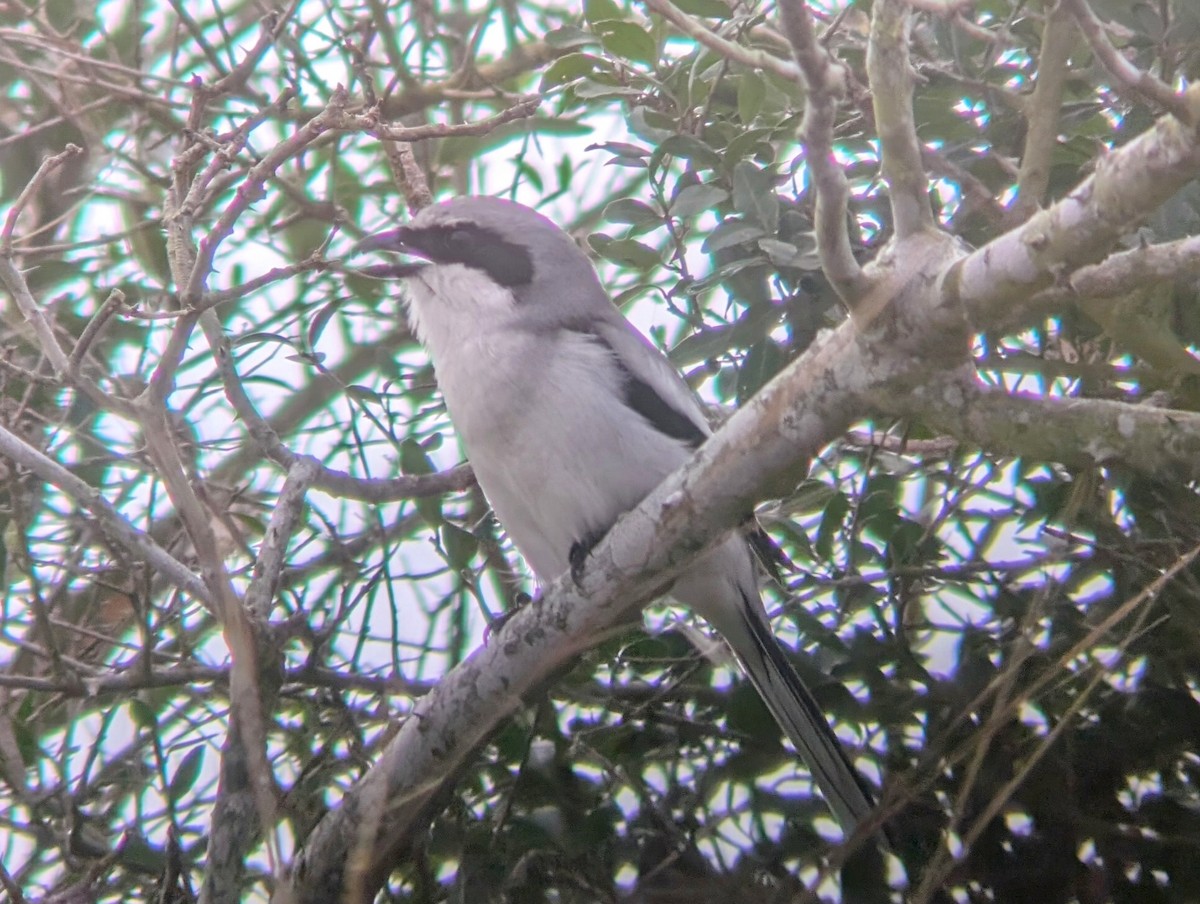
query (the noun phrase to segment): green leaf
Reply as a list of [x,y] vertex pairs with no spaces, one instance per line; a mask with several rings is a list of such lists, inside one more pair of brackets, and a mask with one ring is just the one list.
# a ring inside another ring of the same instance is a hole
[[604,62],[600,59],[588,53],[570,53],[558,59],[546,69],[542,76],[541,85],[542,90],[569,82],[589,74]]
[[584,78],[572,86],[571,90],[579,99],[599,99],[617,97],[637,97],[643,94],[642,89],[619,85],[609,84],[590,78]]
[[618,20],[623,18],[623,12],[614,0],[584,0],[584,19],[591,25],[607,20]]
[[688,186],[681,190],[671,203],[670,211],[673,216],[684,218],[694,216],[712,209],[729,198],[729,193],[724,189],[718,186],[709,184],[698,184]]
[[471,533],[448,522],[444,522],[440,527],[440,533],[442,548],[449,565],[458,571],[467,570],[478,548],[478,539]]
[[738,370],[737,399],[740,405],[752,396],[780,370],[787,362],[786,355],[774,341],[768,338],[754,345],[741,364]]
[[608,151],[616,156],[623,157],[643,158],[649,156],[651,152],[647,149],[631,143],[612,141],[589,144],[584,150],[590,151],[595,150],[604,150]]
[[339,309],[346,299],[342,296],[335,296],[333,300],[321,307],[313,318],[308,331],[307,342],[310,349],[314,347],[332,316]]
[[774,189],[773,180],[768,173],[749,161],[742,161],[735,166],[733,174],[733,197],[734,207],[748,219],[759,224],[767,233],[772,235],[778,231],[780,204]]
[[204,747],[198,744],[190,749],[184,756],[169,782],[167,790],[168,797],[176,803],[193,787],[199,775],[203,761]]
[[291,338],[280,334],[263,331],[258,331],[241,335],[235,338],[231,344],[237,346],[251,344],[274,343],[281,344],[293,349],[295,349],[295,344]]
[[727,165],[751,157],[774,160],[774,149],[770,142],[773,136],[771,129],[763,128],[747,129],[732,139],[726,147],[725,152],[725,161]]
[[551,48],[560,49],[592,45],[599,43],[595,35],[579,27],[570,25],[551,30],[545,36],[545,41]]
[[129,714],[133,722],[140,727],[148,729],[152,731],[156,729],[158,724],[157,715],[154,709],[143,700],[135,698],[129,701]]
[[841,530],[844,520],[850,509],[849,503],[845,495],[837,490],[829,499],[824,508],[821,518],[814,547],[817,556],[822,560],[829,560],[832,556],[833,544],[835,538]]
[[379,404],[383,404],[383,398],[378,391],[368,386],[360,384],[351,384],[346,387],[346,395],[352,398],[372,402]]
[[710,254],[736,245],[747,244],[764,235],[763,231],[759,226],[747,223],[743,220],[736,218],[731,218],[723,221],[711,232],[701,245],[701,250]]
[[731,14],[729,6],[721,0],[676,0],[674,5],[687,14],[700,17],[713,18],[729,18]]
[[665,140],[673,134],[674,123],[672,119],[661,112],[650,109],[645,106],[635,106],[629,116],[628,125],[631,132],[637,137],[652,143],[657,144]]
[[737,104],[739,117],[743,123],[749,124],[755,120],[762,108],[766,92],[765,82],[757,73],[749,72],[742,76],[738,83]]
[[641,270],[648,270],[660,264],[660,256],[656,250],[644,244],[631,239],[615,239],[602,233],[596,233],[589,236],[588,241],[595,252],[605,259],[624,266],[628,266]]
[[794,244],[776,239],[765,237],[758,240],[758,246],[768,257],[775,266],[809,270],[815,270],[820,268],[820,263],[816,251],[815,243],[805,243],[806,247],[803,249]]
[[644,202],[630,198],[625,198],[614,201],[606,206],[603,213],[604,219],[613,223],[633,225],[648,225],[661,223],[663,218],[654,208]]
[[425,450],[417,440],[411,437],[404,440],[400,445],[400,464],[402,473],[406,475],[420,475],[434,472],[435,468]]
[[600,37],[603,47],[610,53],[620,58],[650,65],[656,63],[659,55],[657,40],[642,26],[630,21],[620,20],[605,20],[594,24],[593,28]]
[[721,155],[707,144],[695,136],[684,134],[676,134],[662,142],[654,154],[656,158],[666,155],[688,160],[698,169],[713,169],[721,163]]

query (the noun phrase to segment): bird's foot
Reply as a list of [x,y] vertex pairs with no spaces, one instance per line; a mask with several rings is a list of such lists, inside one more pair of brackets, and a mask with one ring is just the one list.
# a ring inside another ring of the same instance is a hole
[[571,545],[568,555],[571,577],[576,586],[580,586],[586,561],[592,550],[603,537],[603,533],[591,533],[581,539],[577,540]]
[[513,606],[491,618],[484,631],[483,641],[485,645],[491,640],[493,636],[499,634],[511,619],[526,606],[532,602],[532,597],[527,593],[521,592],[516,595]]

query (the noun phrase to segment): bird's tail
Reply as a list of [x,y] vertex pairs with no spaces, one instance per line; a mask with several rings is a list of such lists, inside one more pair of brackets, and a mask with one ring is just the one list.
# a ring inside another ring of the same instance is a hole
[[741,611],[743,632],[725,624],[722,631],[766,705],[809,768],[832,811],[847,834],[853,832],[873,808],[873,792],[855,768],[816,701],[786,657],[784,650],[772,632],[757,601],[745,599]]

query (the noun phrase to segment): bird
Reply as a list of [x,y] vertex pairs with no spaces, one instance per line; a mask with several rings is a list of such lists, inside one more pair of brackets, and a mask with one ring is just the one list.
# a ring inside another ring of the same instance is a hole
[[[671,362],[617,309],[588,256],[569,234],[533,208],[498,197],[468,194],[426,206],[403,225],[365,237],[354,252],[397,252],[402,257],[361,268],[360,273],[400,282],[411,326],[430,358],[450,419],[493,513],[543,586],[569,571],[578,578],[593,547],[616,521],[690,458],[712,432],[699,400]],[[703,617],[724,639],[773,716],[802,758],[844,832],[849,836],[873,809],[873,790],[861,776],[772,631],[760,593],[758,566],[746,535],[735,530],[699,556],[667,591],[673,600]]]

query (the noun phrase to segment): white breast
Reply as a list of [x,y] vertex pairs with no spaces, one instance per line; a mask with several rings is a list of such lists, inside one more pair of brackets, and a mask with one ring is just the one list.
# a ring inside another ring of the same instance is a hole
[[543,583],[566,571],[572,543],[610,526],[617,516],[633,506],[689,456],[687,446],[657,431],[624,403],[622,378],[606,348],[576,331],[526,330],[511,294],[477,271],[456,265],[427,267],[410,282],[410,316],[433,361],[447,407],[482,488],[507,532]]

